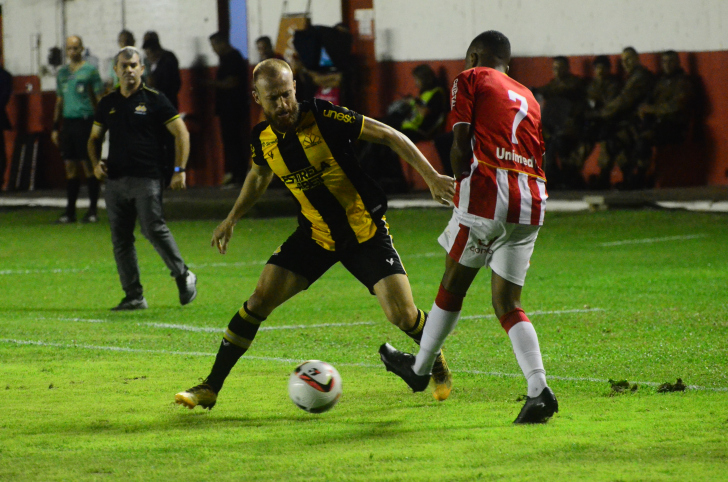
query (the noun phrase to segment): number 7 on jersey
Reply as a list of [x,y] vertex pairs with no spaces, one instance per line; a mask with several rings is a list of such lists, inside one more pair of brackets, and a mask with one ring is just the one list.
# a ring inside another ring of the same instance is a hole
[[519,109],[515,115],[512,127],[512,140],[511,138],[513,144],[518,144],[516,133],[518,127],[522,120],[527,116],[528,110],[528,103],[526,98],[522,96],[511,90],[508,90],[510,100],[520,102]]

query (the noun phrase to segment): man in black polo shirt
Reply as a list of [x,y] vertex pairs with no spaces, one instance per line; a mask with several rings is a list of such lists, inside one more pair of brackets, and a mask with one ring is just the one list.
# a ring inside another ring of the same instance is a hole
[[[126,296],[113,310],[134,310],[147,308],[141,283],[133,235],[137,215],[140,221],[141,232],[152,244],[170,270],[178,285],[180,304],[185,305],[196,297],[196,277],[185,265],[175,241],[165,222],[162,211],[161,186],[165,136],[167,131],[175,138],[175,165],[171,183],[172,189],[185,189],[185,168],[189,152],[189,135],[185,125],[168,99],[162,94],[145,86],[141,80],[144,69],[139,51],[132,47],[124,47],[115,56],[114,70],[121,81],[119,87],[101,99],[97,107],[93,128],[88,143],[88,149],[96,177],[101,180],[108,178],[105,196],[117,269]],[[99,160],[99,147],[107,129],[111,133],[108,161]]]

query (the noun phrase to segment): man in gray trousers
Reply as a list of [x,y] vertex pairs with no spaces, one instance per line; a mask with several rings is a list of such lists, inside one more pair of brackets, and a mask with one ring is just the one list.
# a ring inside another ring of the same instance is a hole
[[[175,165],[171,183],[172,189],[184,189],[186,185],[185,168],[189,153],[189,134],[177,111],[163,94],[144,85],[141,78],[144,70],[139,51],[133,47],[125,47],[115,55],[114,70],[120,80],[119,87],[101,99],[97,107],[93,126],[88,143],[89,155],[94,167],[94,174],[99,180],[107,179],[105,197],[112,238],[114,254],[121,283],[126,295],[112,311],[144,309],[148,306],[143,294],[134,242],[134,228],[138,216],[142,233],[152,244],[176,279],[181,305],[189,304],[196,296],[196,277],[185,265],[175,241],[164,220],[162,206],[162,187],[165,135],[168,130],[175,138]],[[99,159],[100,145],[107,130],[110,134],[109,154],[106,162]]]

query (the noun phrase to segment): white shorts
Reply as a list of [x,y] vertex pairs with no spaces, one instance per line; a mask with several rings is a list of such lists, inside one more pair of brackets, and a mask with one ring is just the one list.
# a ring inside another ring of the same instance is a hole
[[523,287],[540,226],[514,224],[454,213],[447,227],[437,240],[451,258],[464,266],[474,268],[490,267],[499,276],[519,286]]

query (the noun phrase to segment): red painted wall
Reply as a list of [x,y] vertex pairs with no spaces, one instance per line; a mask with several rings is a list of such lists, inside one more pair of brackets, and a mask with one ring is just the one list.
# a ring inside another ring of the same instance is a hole
[[[728,51],[680,53],[682,64],[695,80],[696,94],[696,111],[694,127],[685,145],[660,151],[656,157],[658,187],[709,185],[728,185],[728,85],[719,74],[728,63]],[[205,86],[205,80],[214,78],[215,68],[202,68],[182,70],[182,89],[179,96],[180,111],[186,113],[185,121],[191,134],[191,150],[188,175],[189,186],[213,186],[219,184],[224,173],[224,166],[218,121],[214,114],[213,92]],[[64,183],[63,169],[56,147],[49,143],[55,92],[40,92],[38,77],[15,77],[14,90],[8,109],[15,130],[6,134],[8,157],[12,154],[15,136],[20,132],[41,132],[37,187],[62,187]],[[373,63],[373,40],[358,39],[355,34],[354,54],[360,63],[359,89],[354,108],[371,117],[382,116],[390,102],[406,94],[416,94],[416,88],[411,75],[412,69],[422,61]],[[531,58],[513,58],[509,75],[527,86],[541,86],[551,78],[551,59],[544,57]],[[446,86],[463,68],[463,60],[429,61]],[[571,57],[572,70],[578,75],[588,75],[592,56]],[[642,54],[641,58],[644,64],[653,71],[658,72],[659,54]],[[584,170],[587,175],[597,171],[594,154]],[[251,119],[254,126],[260,113],[253,102]],[[371,0],[359,0],[358,8],[370,8]],[[353,8],[345,12],[353,24]],[[26,87],[29,82],[33,88],[29,94]],[[613,55],[614,64],[618,64],[618,55]]]
[[[676,187],[710,185],[728,185],[728,85],[720,74],[728,64],[728,51],[680,53],[681,63],[694,80],[695,94],[695,110],[693,127],[685,144],[658,150],[655,160],[658,187]],[[380,83],[362,111],[374,116],[381,116],[390,102],[406,94],[416,94],[417,90],[410,71],[422,61],[382,62],[377,66]],[[552,78],[550,57],[512,58],[509,75],[528,87],[542,86]],[[464,65],[464,60],[428,61],[448,87]],[[588,77],[593,56],[572,56],[570,60],[573,73]],[[643,64],[654,72],[659,72],[660,54],[652,53],[640,55]],[[598,173],[595,152],[585,166],[585,175]],[[614,65],[619,65],[619,54],[611,56]]]

